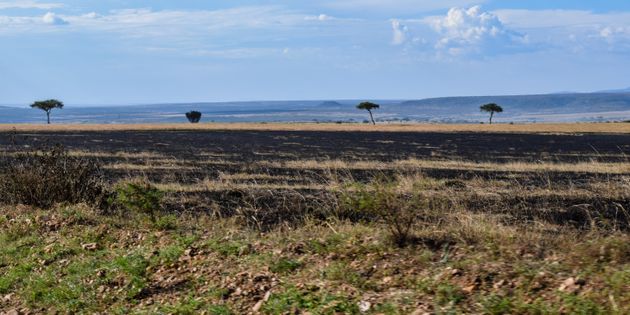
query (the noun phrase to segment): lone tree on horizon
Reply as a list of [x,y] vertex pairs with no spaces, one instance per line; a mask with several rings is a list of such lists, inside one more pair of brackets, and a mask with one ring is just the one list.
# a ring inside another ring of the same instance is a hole
[[366,110],[369,112],[370,118],[373,125],[376,125],[375,121],[373,117],[372,110],[380,108],[380,105],[370,102],[363,102],[358,105],[357,104],[357,109]]
[[30,105],[31,108],[35,108],[40,109],[46,112],[47,118],[47,124],[50,124],[50,116],[52,109],[59,108],[57,109],[62,109],[64,105],[62,102],[55,99],[51,99],[49,100],[41,101],[37,101]]
[[190,111],[185,114],[187,118],[190,123],[197,123],[200,121],[202,114],[201,112],[195,111]]
[[481,106],[480,109],[483,112],[488,112],[490,113],[489,124],[492,124],[492,120],[494,115],[494,113],[499,113],[503,112],[503,108],[500,106],[494,103],[490,103]]

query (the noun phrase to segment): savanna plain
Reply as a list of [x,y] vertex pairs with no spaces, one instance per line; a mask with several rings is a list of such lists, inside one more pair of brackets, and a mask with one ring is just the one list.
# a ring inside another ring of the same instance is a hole
[[371,126],[324,124],[222,124],[109,126],[0,126],[0,314],[72,313],[101,314],[537,314],[630,314],[630,124],[603,124],[513,125],[395,125]]

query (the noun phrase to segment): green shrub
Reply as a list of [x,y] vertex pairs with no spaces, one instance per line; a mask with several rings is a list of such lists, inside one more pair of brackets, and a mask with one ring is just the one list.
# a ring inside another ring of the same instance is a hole
[[126,183],[122,183],[116,186],[113,196],[110,196],[109,203],[112,207],[134,213],[142,213],[150,216],[152,222],[156,223],[156,213],[161,209],[164,193],[149,183],[145,182],[128,182]]
[[394,181],[390,181],[378,179],[368,184],[355,183],[342,189],[339,196],[340,206],[340,213],[347,217],[349,216],[357,218],[378,219],[382,220],[387,226],[393,240],[395,244],[402,247],[408,244],[413,238],[413,229],[417,222],[420,215],[427,212],[430,205],[427,199],[415,191],[411,194],[398,191],[398,183]]
[[190,123],[199,123],[200,119],[201,119],[202,113],[197,111],[190,111],[185,114],[187,118]]

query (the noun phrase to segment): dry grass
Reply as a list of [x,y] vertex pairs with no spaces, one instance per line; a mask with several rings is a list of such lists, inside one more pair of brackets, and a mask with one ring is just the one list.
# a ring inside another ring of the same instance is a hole
[[450,160],[434,160],[406,159],[389,162],[371,161],[317,160],[297,160],[284,162],[274,161],[261,161],[256,163],[262,167],[279,167],[291,169],[313,169],[336,170],[352,169],[367,170],[419,170],[424,168],[431,169],[460,170],[492,171],[507,172],[568,172],[602,174],[630,174],[630,163],[611,163],[594,161],[590,162],[566,163],[557,163],[543,162],[537,163],[525,162],[492,163],[488,162],[478,163],[466,161]]
[[236,183],[229,181],[222,181],[204,180],[199,183],[193,184],[171,183],[155,183],[154,186],[161,190],[171,192],[201,192],[216,191],[237,190],[241,191],[262,190],[325,190],[330,187],[326,185],[316,184],[294,185],[285,184],[253,183]]
[[[516,161],[503,163],[485,162],[475,162],[452,159],[446,160],[410,158],[387,162],[371,160],[367,161],[354,161],[334,159],[325,160],[305,159],[282,161],[275,161],[261,160],[252,164],[260,168],[310,169],[337,171],[342,170],[415,170],[430,169],[482,171],[511,172],[515,173],[534,172],[542,173],[551,172],[585,173],[590,174],[630,174],[630,159],[622,155],[614,156],[628,161],[619,163],[611,162],[587,161],[573,163],[567,162],[534,162]],[[181,164],[187,159],[167,158],[163,155],[153,152],[106,152],[70,150],[67,154],[74,157],[105,158],[116,158],[122,161],[104,165],[108,169],[125,170],[170,169],[182,169],[193,170],[206,165],[238,165],[239,163],[226,159],[234,156],[226,154],[204,153],[199,155],[211,157],[213,159],[202,161],[194,161],[195,166]],[[0,152],[0,156],[12,157],[19,156],[20,152]],[[252,174],[240,174],[239,179],[245,179],[250,178]],[[135,164],[126,160],[144,160]],[[265,179],[258,175],[254,176],[259,179]],[[226,175],[236,179],[236,175]]]
[[[163,158],[164,156],[160,154],[153,152],[149,152],[145,151],[141,152],[127,152],[123,151],[111,152],[96,151],[74,150],[68,150],[67,153],[70,156],[75,157],[98,158],[108,158],[131,159],[154,159]],[[0,152],[0,157],[14,157],[19,156],[23,154],[23,152],[8,152]],[[42,153],[42,150],[36,150],[31,153]]]
[[116,163],[112,164],[104,165],[103,168],[106,169],[116,170],[141,171],[155,170],[164,171],[171,170],[169,171],[182,170],[194,170],[198,169],[197,167],[177,165],[175,164],[142,164],[120,163]]
[[216,130],[295,131],[363,131],[368,132],[372,131],[387,132],[467,132],[544,133],[630,133],[630,124],[626,123],[570,123],[536,124],[496,124],[492,125],[482,124],[382,124],[375,126],[364,124],[300,123],[215,123],[185,124],[70,124],[48,125],[26,124],[0,124],[0,131],[67,131],[133,131],[166,130],[196,130],[209,131]]

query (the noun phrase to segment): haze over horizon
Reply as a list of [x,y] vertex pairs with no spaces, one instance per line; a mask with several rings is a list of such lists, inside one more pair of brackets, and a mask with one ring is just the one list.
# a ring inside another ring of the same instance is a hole
[[37,99],[58,98],[69,104],[137,104],[272,100],[417,99],[448,96],[541,94],[562,91],[585,92],[630,87],[626,73],[619,71],[630,67],[630,2],[612,1],[541,1],[456,0],[442,1],[403,0],[237,1],[211,3],[196,0],[172,1],[20,0],[0,1],[0,41],[4,55],[0,62],[0,104],[27,104]]

